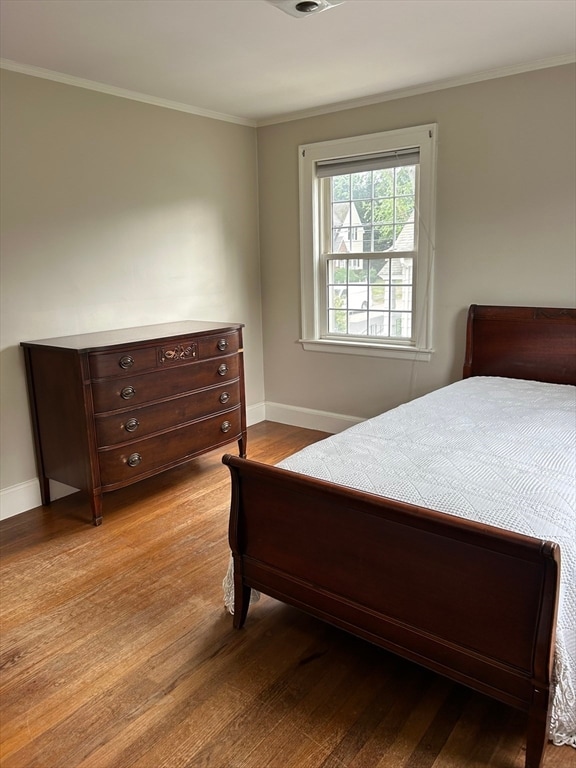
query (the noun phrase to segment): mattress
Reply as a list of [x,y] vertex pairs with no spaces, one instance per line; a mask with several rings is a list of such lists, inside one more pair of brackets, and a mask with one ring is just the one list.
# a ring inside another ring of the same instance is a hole
[[357,489],[558,543],[561,549],[561,580],[549,735],[554,743],[576,745],[576,387],[494,377],[472,377],[439,390],[355,426],[304,449],[280,463],[279,467]]

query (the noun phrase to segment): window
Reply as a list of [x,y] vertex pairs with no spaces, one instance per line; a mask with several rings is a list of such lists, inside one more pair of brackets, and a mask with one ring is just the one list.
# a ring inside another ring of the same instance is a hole
[[431,298],[432,286],[436,124],[347,139],[300,146],[300,188],[302,311],[302,343],[306,349],[402,357],[409,354],[418,359],[429,359],[431,348]]

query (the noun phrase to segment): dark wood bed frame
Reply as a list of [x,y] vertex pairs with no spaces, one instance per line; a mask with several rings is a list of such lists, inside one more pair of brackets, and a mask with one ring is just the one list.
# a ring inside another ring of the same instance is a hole
[[[234,561],[234,627],[241,628],[245,622],[252,588],[297,607],[399,655],[528,713],[526,768],[540,768],[547,738],[549,701],[554,648],[560,561],[558,545],[370,494],[227,454],[223,459],[232,474],[232,494],[229,539]],[[576,309],[471,306],[468,315],[464,376],[489,375],[576,385]]]

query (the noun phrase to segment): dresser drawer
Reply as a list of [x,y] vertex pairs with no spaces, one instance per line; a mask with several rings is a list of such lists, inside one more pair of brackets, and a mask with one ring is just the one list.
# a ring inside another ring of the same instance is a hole
[[114,352],[102,353],[92,353],[89,358],[90,374],[93,379],[130,375],[156,369],[160,367],[165,368],[172,365],[189,363],[199,359],[197,340],[170,340],[154,346],[129,348]]
[[126,348],[115,352],[91,353],[89,358],[90,374],[93,379],[98,379],[129,375],[177,365],[185,364],[199,360],[237,353],[240,348],[240,336],[238,332],[231,332],[192,339],[176,339],[160,342],[153,346]]
[[95,413],[99,413],[128,408],[133,406],[152,402],[199,389],[217,385],[239,378],[240,364],[238,354],[224,357],[143,374],[116,379],[96,381],[92,385],[93,400]]
[[98,447],[103,447],[140,439],[144,436],[190,422],[196,419],[230,409],[240,404],[240,388],[239,381],[235,380],[217,387],[213,387],[171,399],[163,402],[102,416],[96,416],[95,421]]
[[198,338],[199,356],[201,359],[228,354],[232,354],[238,352],[240,348],[240,337],[238,332],[209,336]]
[[225,444],[241,437],[241,408],[237,407],[233,410],[179,427],[169,432],[135,441],[115,448],[99,450],[100,473],[102,486],[109,486],[129,483],[180,462],[187,457]]

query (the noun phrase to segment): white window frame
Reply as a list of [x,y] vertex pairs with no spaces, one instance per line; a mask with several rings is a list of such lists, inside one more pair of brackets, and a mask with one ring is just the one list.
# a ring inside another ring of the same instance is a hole
[[[299,146],[301,286],[302,334],[300,342],[305,350],[429,361],[432,353],[432,310],[434,254],[437,124],[428,124],[409,128]],[[316,164],[321,161],[353,157],[418,147],[420,153],[418,202],[415,237],[417,248],[414,271],[413,322],[415,331],[413,342],[399,343],[388,339],[326,338],[325,328],[326,302],[326,282],[321,249],[321,207],[320,180],[316,174]]]

